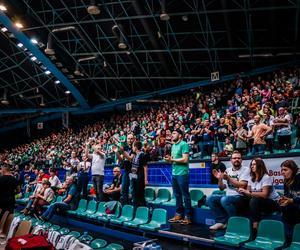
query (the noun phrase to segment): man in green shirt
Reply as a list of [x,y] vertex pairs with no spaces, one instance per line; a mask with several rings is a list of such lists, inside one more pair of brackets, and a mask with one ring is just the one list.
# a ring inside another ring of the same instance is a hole
[[[173,143],[171,152],[171,156],[166,156],[165,159],[168,162],[172,163],[172,186],[174,195],[176,199],[176,215],[168,221],[172,223],[175,222],[180,222],[185,225],[191,224],[191,201],[189,191],[189,147],[187,143],[182,140],[183,136],[183,130],[177,129],[172,132],[172,139]],[[183,202],[182,197],[184,200],[184,207]]]

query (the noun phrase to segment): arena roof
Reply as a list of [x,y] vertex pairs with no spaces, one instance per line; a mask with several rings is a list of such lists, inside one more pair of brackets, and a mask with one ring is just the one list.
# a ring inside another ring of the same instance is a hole
[[1,106],[0,111],[2,123],[12,119],[18,120],[21,113],[31,113],[35,116],[42,112],[83,111],[95,106],[106,107],[121,99],[151,93],[158,93],[162,90],[185,86],[189,88],[188,84],[210,79],[210,72],[219,71],[221,76],[248,71],[256,68],[297,61],[299,57],[299,18],[300,0],[283,1],[217,0],[208,1],[200,0],[173,1],[155,0],[90,0],[9,0],[1,2],[0,19],[0,82]]

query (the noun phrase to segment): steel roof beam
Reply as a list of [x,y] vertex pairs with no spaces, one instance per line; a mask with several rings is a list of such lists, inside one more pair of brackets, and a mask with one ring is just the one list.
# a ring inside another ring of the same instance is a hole
[[[193,11],[186,12],[172,13],[168,13],[169,16],[172,17],[187,15],[187,16],[201,14],[199,15],[212,14],[233,13],[237,13],[244,12],[244,10],[240,8],[241,9],[221,9],[202,11],[197,12]],[[249,11],[251,12],[260,11],[274,11],[279,10],[277,11],[297,9],[297,5],[291,5],[289,6],[278,6],[280,7],[275,6],[269,7],[249,8],[248,12]],[[145,18],[154,18],[152,17],[159,18],[161,14],[154,14],[154,16],[152,15],[142,15],[119,17],[115,17],[115,21],[131,20]],[[81,24],[96,23],[110,22],[113,21],[109,18],[98,18],[100,19],[90,20],[84,20],[80,21]],[[67,22],[63,23],[59,23],[55,24],[56,23],[48,24],[46,27],[50,28],[52,28],[62,26],[75,25],[78,23],[74,22]],[[45,28],[45,27],[46,26],[37,26],[29,28],[23,30],[32,30],[36,29]]]
[[0,11],[0,21],[3,25],[7,27],[9,31],[13,33],[18,40],[29,50],[36,56],[38,60],[42,62],[47,68],[47,69],[51,71],[54,76],[69,90],[70,90],[74,97],[83,108],[89,108],[89,105],[80,93],[72,84],[56,67],[35,45],[31,43],[30,39],[21,31],[16,28],[13,23],[4,13]]
[[73,112],[81,110],[81,108],[71,107],[54,107],[52,108],[37,108],[19,109],[1,109],[0,111],[0,115],[9,114],[20,114],[37,113],[56,113],[69,112]]

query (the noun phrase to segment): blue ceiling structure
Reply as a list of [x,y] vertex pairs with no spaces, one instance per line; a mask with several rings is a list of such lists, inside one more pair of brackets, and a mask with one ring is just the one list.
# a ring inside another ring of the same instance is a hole
[[[169,1],[159,0],[59,0],[55,1],[45,0],[5,0],[1,2],[8,9],[0,11],[0,125],[4,129],[20,126],[25,118],[36,119],[40,116],[48,116],[49,120],[60,115],[48,115],[52,113],[70,112],[74,114],[82,114],[112,110],[116,105],[120,105],[140,99],[145,99],[168,94],[199,86],[210,85],[210,72],[220,71],[220,82],[234,79],[236,72],[244,72],[251,75],[271,71],[285,65],[297,63],[300,55],[299,42],[299,22],[300,0],[278,1],[271,0],[259,1],[214,0],[210,1],[198,0]],[[24,27],[17,27],[16,22],[22,23]]]

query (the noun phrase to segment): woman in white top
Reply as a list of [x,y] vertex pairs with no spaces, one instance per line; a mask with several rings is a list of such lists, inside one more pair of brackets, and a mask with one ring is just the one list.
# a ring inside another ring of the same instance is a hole
[[51,184],[51,188],[55,190],[61,187],[62,185],[61,181],[59,179],[56,174],[56,170],[54,168],[50,168],[49,171],[50,176],[49,181]]
[[250,178],[248,181],[248,185],[247,189],[240,188],[239,193],[246,195],[249,199],[249,205],[250,213],[253,223],[253,228],[256,229],[261,218],[261,212],[267,213],[271,213],[278,210],[278,206],[277,201],[279,198],[279,196],[274,189],[273,184],[273,180],[268,174],[267,169],[263,160],[259,158],[254,158],[250,163]]

